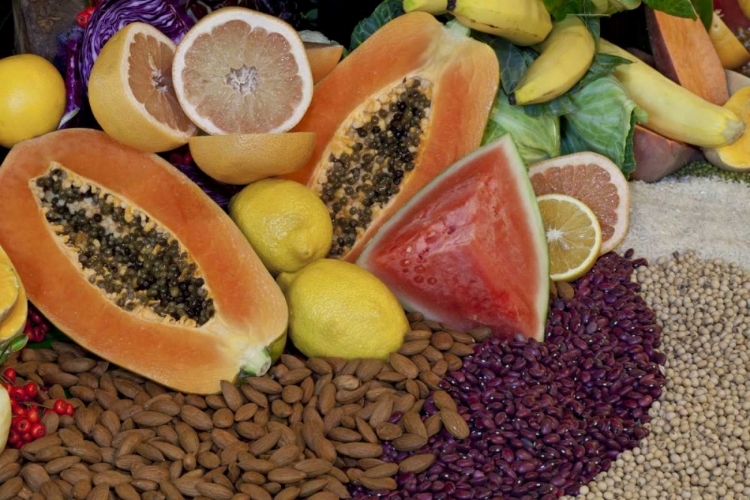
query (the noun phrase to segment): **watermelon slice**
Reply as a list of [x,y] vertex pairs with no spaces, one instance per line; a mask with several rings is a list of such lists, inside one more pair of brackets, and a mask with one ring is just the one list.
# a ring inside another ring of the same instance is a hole
[[455,163],[425,187],[384,224],[357,260],[357,264],[378,276],[397,296],[406,310],[422,312],[429,318],[463,330],[482,325],[489,327],[497,334],[507,338],[518,333],[543,341],[549,297],[549,273],[548,250],[542,221],[526,168],[510,136],[506,134]]

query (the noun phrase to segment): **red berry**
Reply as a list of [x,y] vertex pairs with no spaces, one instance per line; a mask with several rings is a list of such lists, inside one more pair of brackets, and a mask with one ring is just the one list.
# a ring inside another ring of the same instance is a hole
[[27,417],[28,413],[28,411],[26,407],[22,405],[15,405],[17,406],[12,406],[12,415],[16,417]]
[[17,374],[15,368],[9,367],[4,370],[3,375],[8,381],[12,383],[15,382]]
[[70,416],[73,416],[75,412],[75,409],[73,405],[69,403],[66,409],[66,414]]
[[38,423],[34,423],[31,427],[31,432],[30,432],[33,439],[38,439],[42,437],[46,434],[46,430],[45,426],[41,423],[37,422]]
[[15,401],[19,403],[27,401],[26,395],[22,387],[17,387],[13,386],[8,391],[10,399]]
[[191,154],[189,153],[185,153],[183,156],[183,164],[185,165],[189,165],[192,163],[193,159]]
[[20,434],[23,434],[29,431],[32,425],[28,418],[24,417],[18,417],[14,420],[13,425],[14,429]]
[[40,420],[39,408],[36,406],[32,406],[27,410],[27,414],[26,416],[29,420],[30,422],[35,423],[39,422]]
[[37,384],[33,381],[29,381],[23,386],[23,390],[25,394],[29,400],[33,400],[38,395],[39,389]]
[[30,443],[30,442],[34,440],[33,437],[30,432],[27,432],[23,434],[21,438],[23,442],[22,444]]
[[66,414],[67,407],[67,403],[65,400],[61,399],[56,399],[53,406],[53,411],[59,415],[63,415]]

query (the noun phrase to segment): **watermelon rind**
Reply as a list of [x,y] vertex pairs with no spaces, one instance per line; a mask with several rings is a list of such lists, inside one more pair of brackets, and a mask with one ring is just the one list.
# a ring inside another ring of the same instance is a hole
[[[529,284],[538,288],[535,310],[538,314],[538,329],[531,337],[542,343],[545,337],[545,326],[549,304],[549,266],[548,247],[543,222],[527,170],[515,144],[509,134],[504,134],[466,156],[446,169],[423,188],[383,225],[366,246],[356,262],[359,266],[378,274],[368,263],[382,240],[393,227],[404,223],[402,217],[410,212],[411,208],[425,198],[432,199],[436,196],[435,192],[443,189],[442,183],[449,182],[450,177],[457,171],[467,167],[490,150],[496,148],[502,148],[508,160],[507,181],[513,182],[523,201],[523,206],[519,207],[526,215],[534,239],[533,244],[537,257],[539,282]],[[418,306],[402,294],[395,292],[404,308],[408,311],[420,310],[427,317],[440,318],[440,312],[425,310],[424,306]],[[518,279],[524,279],[522,275]]]

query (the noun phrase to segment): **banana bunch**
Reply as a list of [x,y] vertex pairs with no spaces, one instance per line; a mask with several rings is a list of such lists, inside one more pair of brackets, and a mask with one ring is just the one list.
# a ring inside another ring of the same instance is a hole
[[552,29],[552,19],[541,0],[404,0],[403,7],[405,12],[422,11],[437,15],[449,12],[463,25],[472,29],[504,38],[519,46],[528,46],[540,43],[547,37]]
[[547,102],[563,94],[572,88],[587,72],[593,60],[596,50],[595,42],[587,27],[578,17],[569,15],[555,24],[549,36],[536,47],[540,52],[540,56],[530,65],[515,90],[509,96],[510,103],[514,105],[523,105]]
[[664,76],[660,73],[628,52],[600,38],[599,52],[628,59],[632,63],[621,65],[615,70],[614,75],[621,83],[632,100],[648,114],[648,121],[643,126],[670,139],[705,148],[717,148],[731,144],[741,137],[745,129],[745,123],[731,110],[708,102]]

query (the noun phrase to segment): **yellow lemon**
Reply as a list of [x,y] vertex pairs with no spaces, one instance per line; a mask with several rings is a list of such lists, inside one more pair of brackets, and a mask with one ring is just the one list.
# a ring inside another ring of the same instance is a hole
[[316,260],[325,257],[329,252],[333,236],[333,230],[328,209],[316,193],[304,185],[294,181],[278,179],[264,179],[247,186],[233,197],[229,205],[229,214],[248,240],[268,270],[275,275],[281,272],[293,272]]
[[54,65],[42,57],[31,54],[21,54],[0,59],[0,145],[9,148],[17,143],[55,130],[59,124],[65,110],[66,96],[64,80]]
[[307,357],[373,358],[385,359],[391,353],[399,349],[409,328],[409,322],[396,297],[377,277],[356,265],[335,259],[320,259],[297,272],[280,274],[277,281],[284,292],[289,306],[289,333],[291,342]]
[[8,316],[15,305],[19,296],[20,283],[14,269],[10,265],[0,264],[0,322],[4,321]]

